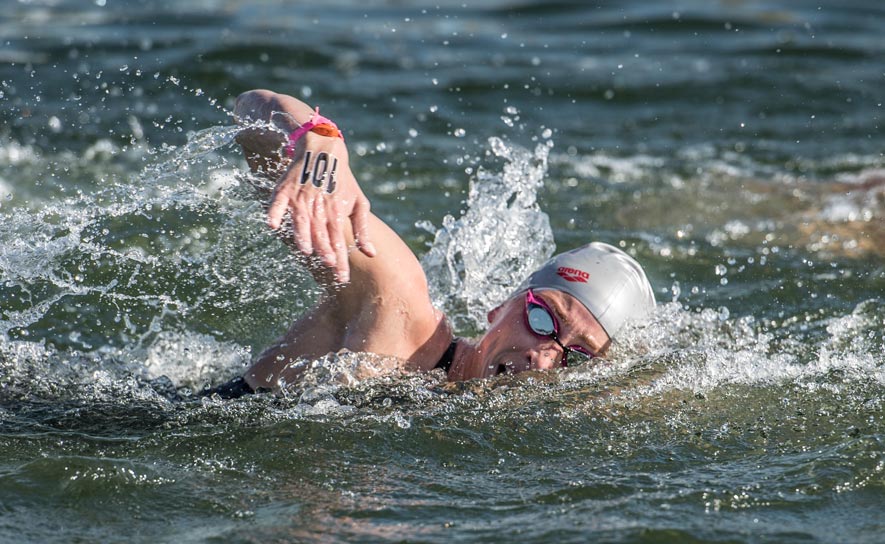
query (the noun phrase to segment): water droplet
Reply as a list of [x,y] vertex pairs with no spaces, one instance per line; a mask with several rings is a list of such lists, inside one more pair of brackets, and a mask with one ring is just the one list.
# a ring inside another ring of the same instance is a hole
[[465,137],[466,133],[465,129],[461,128],[457,128],[453,133],[454,136],[460,138]]
[[51,130],[55,133],[60,132],[62,128],[62,124],[59,118],[55,116],[51,116],[48,121],[48,125]]

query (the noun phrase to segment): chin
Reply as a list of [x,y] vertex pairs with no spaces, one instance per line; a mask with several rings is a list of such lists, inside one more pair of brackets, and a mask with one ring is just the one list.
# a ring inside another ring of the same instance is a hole
[[512,365],[502,364],[504,363],[493,366],[491,375],[496,376],[503,374],[510,374],[514,373]]
[[530,369],[524,364],[514,362],[512,358],[500,357],[495,360],[487,364],[483,367],[484,373],[483,377],[486,378],[496,376],[503,374],[515,374]]

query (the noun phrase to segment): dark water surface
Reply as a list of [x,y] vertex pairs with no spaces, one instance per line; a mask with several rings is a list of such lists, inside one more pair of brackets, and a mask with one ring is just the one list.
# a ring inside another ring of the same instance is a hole
[[[885,78],[885,7],[869,1],[573,2],[363,2],[36,0],[4,3],[0,18],[0,542],[452,542],[881,542],[885,531],[885,318],[885,141],[882,124]],[[300,389],[228,402],[194,399],[189,393],[240,372],[252,357],[315,299],[316,291],[266,229],[232,138],[230,111],[235,95],[254,86],[280,90],[319,105],[346,130],[353,168],[377,212],[421,255],[436,295],[463,335],[481,331],[483,315],[534,262],[558,250],[596,239],[623,246],[646,266],[661,305],[650,324],[627,337],[608,365],[450,387],[436,374],[355,382],[346,378],[369,356],[344,354],[322,362]]]

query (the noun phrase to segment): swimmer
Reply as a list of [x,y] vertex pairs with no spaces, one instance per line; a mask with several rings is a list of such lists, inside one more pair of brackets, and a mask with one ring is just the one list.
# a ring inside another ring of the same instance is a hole
[[[641,266],[630,256],[611,245],[595,242],[555,256],[531,275],[509,297],[488,314],[489,330],[475,342],[455,337],[446,316],[431,304],[426,277],[415,255],[394,231],[370,212],[370,205],[351,171],[345,141],[336,124],[294,97],[257,89],[238,96],[234,112],[239,124],[253,123],[236,136],[252,171],[277,180],[268,208],[268,225],[279,232],[325,291],[316,306],[297,319],[281,338],[260,354],[242,377],[202,393],[229,398],[298,382],[306,366],[295,361],[312,360],[340,350],[374,353],[402,361],[401,371],[443,370],[451,382],[524,371],[553,369],[604,356],[627,325],[646,316],[655,306],[652,288]],[[272,124],[280,130],[254,128],[255,120]]]

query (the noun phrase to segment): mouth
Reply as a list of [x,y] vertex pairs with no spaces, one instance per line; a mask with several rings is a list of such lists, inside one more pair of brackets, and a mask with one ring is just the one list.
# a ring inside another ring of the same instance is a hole
[[509,365],[503,363],[498,365],[497,370],[496,368],[495,376],[508,373],[512,373],[511,369],[510,369]]

